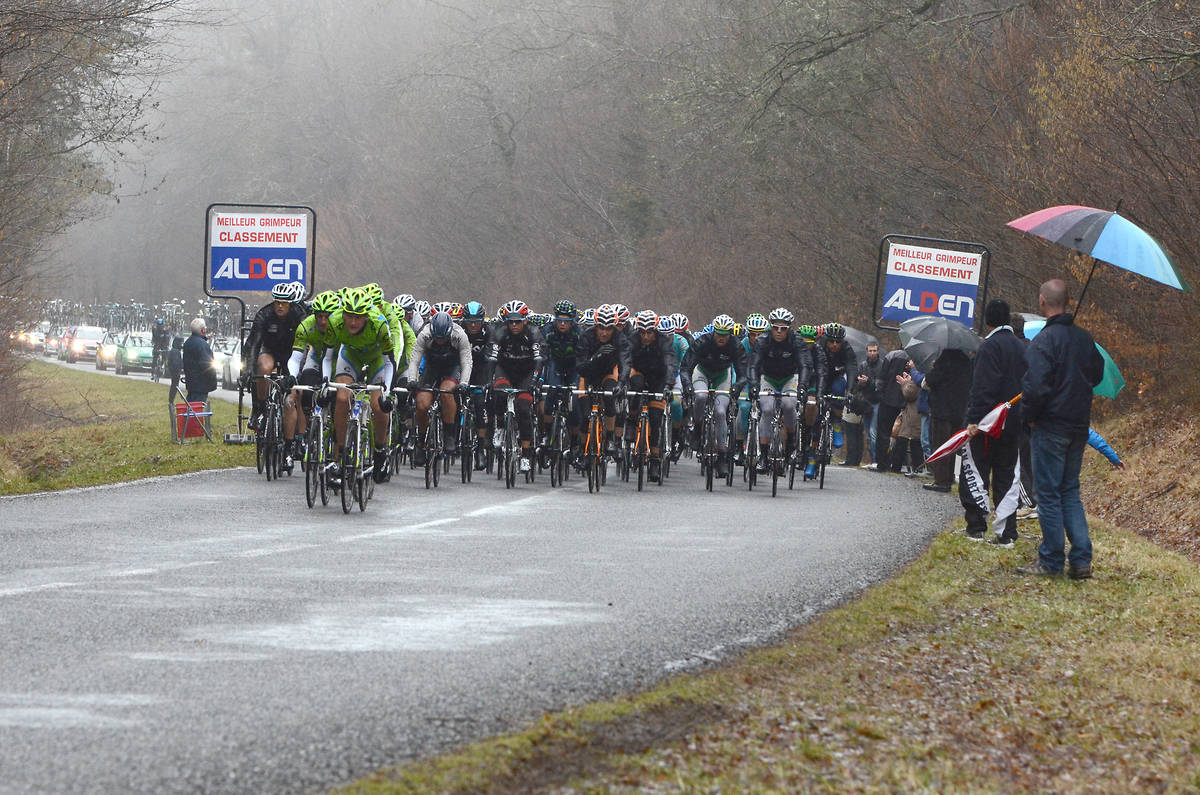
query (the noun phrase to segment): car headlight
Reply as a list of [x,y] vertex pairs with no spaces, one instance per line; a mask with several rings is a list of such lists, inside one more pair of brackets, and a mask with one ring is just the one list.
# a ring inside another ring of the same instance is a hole
[[82,352],[84,349],[84,343],[81,341],[75,341],[72,346],[76,352]]
[[126,359],[132,361],[136,361],[139,357],[139,353],[135,350],[131,350],[126,353]]

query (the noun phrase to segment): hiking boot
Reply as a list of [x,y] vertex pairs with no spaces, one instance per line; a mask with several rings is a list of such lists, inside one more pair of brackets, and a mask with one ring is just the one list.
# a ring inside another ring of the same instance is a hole
[[1015,544],[1015,539],[1010,538],[1000,535],[994,535],[986,541],[990,547],[999,548],[1013,548]]
[[1018,574],[1030,576],[1053,577],[1061,576],[1062,572],[1052,570],[1044,566],[1039,559],[1031,564],[1026,566],[1019,566],[1015,569]]
[[1070,565],[1068,575],[1071,580],[1077,580],[1090,579],[1092,576],[1092,568],[1090,564],[1085,564],[1080,566]]

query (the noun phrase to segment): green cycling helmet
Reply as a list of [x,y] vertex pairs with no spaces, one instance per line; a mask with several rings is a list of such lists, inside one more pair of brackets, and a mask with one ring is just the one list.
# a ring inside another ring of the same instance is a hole
[[347,314],[365,315],[369,313],[374,304],[369,294],[362,288],[352,290],[343,300],[342,307],[343,312]]
[[812,324],[804,324],[799,327],[798,332],[797,332],[802,339],[809,342],[814,342],[817,337],[817,330]]
[[341,307],[342,303],[338,293],[331,291],[324,291],[315,297],[312,304],[312,309],[314,313],[332,313]]

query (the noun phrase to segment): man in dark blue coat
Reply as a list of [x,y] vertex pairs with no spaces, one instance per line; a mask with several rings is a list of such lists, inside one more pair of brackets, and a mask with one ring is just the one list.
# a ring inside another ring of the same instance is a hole
[[192,333],[183,346],[182,364],[187,388],[186,400],[190,403],[207,401],[208,394],[217,388],[216,370],[213,365],[213,354],[205,336],[207,329],[203,319],[196,318],[191,321],[190,328]]
[[1060,575],[1066,562],[1065,541],[1070,538],[1069,575],[1074,579],[1091,578],[1092,549],[1081,499],[1079,478],[1083,452],[1087,442],[1093,390],[1103,377],[1104,362],[1088,332],[1075,325],[1073,315],[1066,312],[1068,298],[1066,282],[1055,278],[1043,284],[1039,292],[1039,309],[1047,318],[1044,329],[1030,342],[1026,356],[1029,365],[1022,382],[1022,416],[1030,431],[1033,476],[1042,535],[1037,562],[1017,570],[1032,575]]
[[[1010,414],[1000,435],[995,437],[979,433],[978,424],[997,404],[1010,400],[1021,392],[1021,382],[1026,370],[1024,345],[1015,335],[1010,324],[1010,307],[1005,301],[996,299],[988,302],[984,314],[985,325],[991,329],[976,354],[965,419],[970,437],[970,450],[984,488],[990,487],[994,506],[998,505],[1013,484],[1019,454],[1020,424],[1017,416]],[[988,516],[979,508],[966,485],[968,478],[960,475],[960,501],[964,508],[967,536],[974,540],[984,540]],[[1014,512],[1005,522],[1005,528],[988,542],[1005,548],[1012,548],[1017,537],[1016,516]]]

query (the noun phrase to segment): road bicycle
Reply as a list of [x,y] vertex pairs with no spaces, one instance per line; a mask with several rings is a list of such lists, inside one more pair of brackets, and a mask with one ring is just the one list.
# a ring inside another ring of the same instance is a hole
[[[709,390],[700,424],[701,435],[697,455],[704,473],[706,490],[712,492],[718,458],[725,457],[727,468],[726,478],[728,485],[732,485],[732,474],[731,470],[732,456],[730,445],[727,445],[727,450],[723,452],[718,449],[715,413],[716,398],[722,395],[731,396],[731,390]],[[727,426],[729,416],[736,418],[736,413],[732,408],[732,399],[731,406],[727,411]]]
[[285,395],[284,386],[285,377],[276,373],[266,375],[256,375],[254,379],[268,382],[268,394],[263,404],[259,427],[256,432],[256,464],[258,472],[266,475],[268,482],[279,478],[283,454],[283,438],[282,421]]
[[372,393],[384,392],[384,386],[374,384],[329,382],[328,387],[348,391],[351,397],[348,417],[346,423],[342,460],[342,474],[340,486],[342,510],[348,514],[357,502],[360,512],[364,511],[374,492],[372,444],[373,440],[373,416],[370,398]]
[[[329,469],[335,465],[335,439],[330,427],[327,410],[315,399],[309,419],[302,455],[302,467],[305,473],[305,492],[307,507],[313,508],[318,498],[323,506],[328,505],[330,486],[328,478]],[[296,390],[317,393],[321,389],[310,386],[295,386]]]
[[838,395],[826,395],[822,398],[819,415],[820,419],[815,456],[815,462],[818,470],[815,476],[818,480],[819,488],[823,489],[826,467],[831,462],[833,446],[833,420],[841,415],[841,409],[848,398]]
[[[431,386],[416,386],[413,391],[429,392],[433,397],[428,413],[427,426],[423,441],[425,453],[425,484],[427,489],[438,486],[443,468],[448,474],[449,458],[444,452],[445,437],[445,424],[442,414],[441,395],[454,394],[454,390],[446,390]],[[456,424],[455,433],[461,435],[461,426]],[[460,407],[458,414],[460,423],[463,412]],[[464,472],[462,481],[467,483],[468,477]]]
[[[657,459],[659,463],[659,476],[658,483],[661,487],[664,480],[665,461],[670,457],[665,453],[669,448],[663,441],[661,434],[659,452],[656,456],[652,453],[650,441],[651,433],[649,406],[651,400],[668,400],[670,393],[643,391],[628,391],[627,395],[632,398],[640,398],[640,405],[633,439],[628,454],[628,469],[637,473],[637,491],[643,491],[648,465],[652,458]],[[669,427],[669,422],[665,424]]]
[[604,426],[605,417],[603,409],[603,397],[615,395],[612,390],[589,389],[583,390],[575,390],[574,394],[587,397],[589,404],[583,439],[581,465],[587,478],[589,493],[597,493],[606,482],[607,460],[605,449],[606,432]]
[[390,392],[396,405],[391,413],[389,439],[389,460],[392,472],[398,472],[406,459],[412,461],[416,435],[414,420],[414,409],[412,401],[407,400],[410,390],[404,387],[395,387]]
[[[505,481],[506,488],[514,488],[520,467],[520,459],[522,455],[522,449],[519,442],[519,433],[515,405],[517,395],[523,393],[528,394],[530,390],[523,390],[510,387],[500,388],[493,387],[492,391],[506,395],[506,409],[494,433],[493,445],[496,455],[496,468],[497,478]],[[534,468],[531,464],[529,471],[525,475],[527,483],[533,483],[535,478]]]
[[759,427],[761,412],[757,400],[752,399],[750,404],[747,430],[743,455],[743,470],[744,480],[747,484],[748,491],[752,491],[757,484],[759,445]]
[[569,471],[568,458],[571,446],[571,438],[569,426],[570,403],[575,390],[570,386],[554,385],[542,386],[542,391],[548,395],[558,394],[559,398],[556,402],[551,417],[550,429],[544,445],[538,456],[539,464],[544,464],[544,468],[549,470],[551,487],[560,487],[567,480]]
[[[786,437],[780,404],[784,394],[779,391],[773,391],[768,395],[775,400],[775,408],[771,422],[766,462],[771,474],[771,497],[777,496],[778,482],[785,472],[790,470],[789,489],[794,478],[794,457],[788,455],[786,448]],[[754,443],[758,444],[757,436]]]

